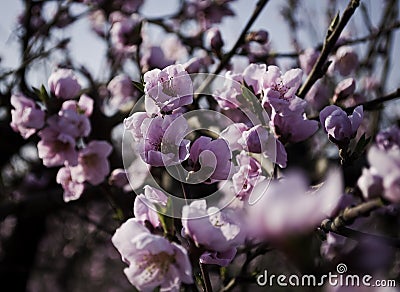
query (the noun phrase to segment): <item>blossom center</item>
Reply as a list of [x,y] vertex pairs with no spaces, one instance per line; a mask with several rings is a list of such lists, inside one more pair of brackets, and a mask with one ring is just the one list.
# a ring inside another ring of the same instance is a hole
[[162,89],[163,93],[164,93],[169,96],[174,97],[178,96],[178,95],[174,87],[173,82],[173,77],[170,77],[169,79],[162,83],[163,91]]
[[173,254],[171,255],[165,252],[161,252],[155,255],[149,253],[142,256],[140,261],[138,264],[139,268],[144,270],[143,277],[154,280],[155,275],[158,280],[162,280],[165,276],[169,269],[170,264],[174,263],[175,259]]
[[279,79],[272,87],[275,91],[279,92],[280,96],[280,98],[285,100],[289,100],[289,98],[286,98],[284,95],[288,92],[289,88],[284,84],[282,80]]
[[89,167],[93,167],[95,166],[98,159],[98,156],[95,154],[89,154],[91,155],[87,155],[83,157],[84,164]]

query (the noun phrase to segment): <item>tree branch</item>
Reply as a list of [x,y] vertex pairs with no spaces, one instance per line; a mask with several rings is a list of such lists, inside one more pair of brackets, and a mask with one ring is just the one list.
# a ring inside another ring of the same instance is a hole
[[370,101],[365,102],[358,104],[354,106],[345,108],[346,113],[347,112],[351,112],[358,106],[362,105],[364,110],[370,111],[371,110],[375,110],[378,105],[385,102],[393,100],[397,98],[400,98],[400,88],[397,88],[396,91],[393,92],[389,94]]
[[213,292],[212,287],[208,271],[207,265],[200,262],[199,261],[199,266],[201,271],[202,277],[204,282],[205,292]]
[[400,240],[398,239],[388,237],[379,235],[371,234],[345,227],[354,222],[354,220],[362,216],[367,216],[373,211],[379,209],[387,204],[380,198],[378,198],[373,200],[362,203],[354,207],[348,208],[345,209],[342,214],[333,219],[334,220],[328,219],[324,220],[321,224],[321,228],[326,232],[333,232],[340,235],[357,240],[373,240],[393,247],[400,248]]
[[248,31],[251,27],[269,0],[259,0],[251,17],[242,31],[240,35],[232,49],[225,55],[224,56],[220,63],[213,73],[215,74],[219,74],[225,67],[229,62],[232,57],[243,43],[245,41],[245,37]]
[[222,57],[222,59],[217,68],[214,70],[213,75],[209,75],[202,84],[198,88],[197,92],[203,92],[206,87],[211,83],[215,75],[219,74],[226,66],[229,62],[240,46],[244,43],[246,34],[253,24],[269,0],[259,0],[257,3],[252,15],[247,23],[243,29],[239,37],[234,45],[230,51]]
[[328,57],[330,53],[334,48],[337,41],[341,33],[349,21],[351,17],[354,13],[356,9],[359,5],[360,0],[350,0],[350,1],[340,20],[338,15],[333,21],[328,31],[320,54],[318,59],[315,64],[310,74],[305,82],[299,90],[297,95],[301,98],[304,98],[307,93],[315,82],[323,76],[328,68],[329,64],[330,63],[326,62]]

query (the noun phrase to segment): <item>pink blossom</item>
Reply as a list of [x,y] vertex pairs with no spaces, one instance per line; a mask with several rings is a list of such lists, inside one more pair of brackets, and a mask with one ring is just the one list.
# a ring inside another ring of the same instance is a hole
[[238,108],[240,106],[240,102],[238,101],[237,97],[242,94],[241,85],[243,78],[241,74],[236,74],[229,71],[225,73],[224,83],[222,88],[219,88],[213,92],[213,97],[218,103],[221,108],[225,110],[234,109]]
[[250,41],[254,41],[260,43],[260,44],[264,44],[268,43],[269,39],[269,35],[268,31],[264,30],[261,29],[261,30],[250,32],[246,38],[246,40]]
[[164,53],[163,49],[159,46],[149,46],[143,53],[142,57],[141,58],[140,63],[143,68],[143,70],[148,71],[157,68],[164,68],[173,64],[174,64],[174,60],[168,59],[167,58]]
[[150,166],[145,163],[140,157],[136,157],[131,164],[127,169],[127,173],[129,180],[129,185],[127,185],[124,189],[125,191],[136,190],[140,188],[142,188],[145,183],[146,179],[150,178],[149,177],[149,170]]
[[336,141],[343,141],[347,140],[351,138],[356,134],[357,130],[361,123],[363,118],[363,107],[359,106],[355,108],[353,114],[349,116],[339,107],[334,105],[332,105],[324,108],[320,113],[320,122],[328,136]]
[[354,78],[347,78],[338,83],[338,84],[335,89],[335,95],[334,93],[333,101],[336,102],[342,99],[344,99],[350,95],[351,95],[354,93],[356,86]]
[[365,96],[361,94],[357,93],[353,93],[353,94],[348,96],[344,101],[343,99],[342,105],[345,107],[354,107],[359,105],[363,103],[367,100]]
[[134,216],[143,223],[148,220],[155,228],[161,226],[161,225],[156,207],[165,207],[167,203],[168,198],[162,191],[147,185],[144,188],[144,194],[140,194],[135,198],[134,207]]
[[246,67],[246,68],[243,73],[243,79],[246,84],[253,89],[253,90],[256,95],[261,93],[263,88],[264,83],[263,85],[264,80],[263,79],[266,74],[266,72],[267,68],[265,64],[251,64]]
[[275,60],[273,56],[269,57],[271,50],[271,48],[270,43],[250,42],[248,42],[242,46],[242,50],[246,55],[248,59],[249,63],[257,63],[261,62],[263,63],[268,59],[267,63],[275,63]]
[[247,125],[251,125],[252,123],[250,119],[240,108],[239,106],[238,108],[224,109],[223,108],[220,112],[232,121],[232,122],[237,123],[243,123]]
[[132,81],[128,76],[124,75],[117,75],[110,81],[107,87],[111,95],[108,104],[112,113],[114,113],[119,110],[129,110],[133,106],[135,97],[134,96],[135,90]]
[[79,107],[78,105],[74,106],[70,104],[66,105],[63,105],[62,108],[58,114],[58,116],[53,116],[48,119],[48,123],[53,126],[58,127],[56,128],[62,129],[63,133],[67,134],[75,138],[80,137],[87,137],[90,133],[91,129],[91,125],[89,119]]
[[[154,118],[147,118],[143,119],[142,123],[132,127],[134,128],[133,132],[140,142],[139,142],[138,147],[139,153],[143,161],[153,166],[167,166],[180,163],[188,157],[189,147],[190,141],[182,138],[188,133],[188,125],[186,119],[182,116],[168,115],[164,117],[158,116]],[[140,130],[136,129],[140,126]]]
[[209,0],[201,1],[193,0],[185,1],[184,10],[183,10],[185,18],[190,19],[196,19],[200,24],[203,29],[208,29],[212,24],[216,23],[220,23],[225,16],[233,16],[234,13],[229,5],[232,0],[216,1]]
[[281,168],[285,168],[287,165],[287,153],[285,148],[283,144],[278,140],[276,140],[276,162]]
[[384,150],[388,150],[394,148],[400,148],[400,129],[398,126],[394,125],[389,128],[383,130],[379,132],[376,136],[375,140],[377,145],[379,149]]
[[[177,35],[173,34],[169,34],[161,41],[162,45],[161,47],[165,56],[167,60],[171,60],[175,63],[177,63],[181,64],[183,60],[187,60],[188,56],[189,56],[188,53],[187,48],[183,45],[181,40]],[[165,67],[161,67],[159,68],[163,68]]]
[[27,139],[37,131],[35,130],[42,128],[44,125],[44,121],[45,115],[44,111],[40,110],[35,104],[32,100],[27,98],[21,94],[15,94],[11,96],[11,105],[15,108],[11,110],[12,120],[10,125],[14,131],[19,132],[23,138]]
[[75,74],[72,70],[68,69],[58,69],[51,74],[48,80],[48,83],[51,93],[58,98],[65,99],[71,99],[75,97],[80,93],[81,87]]
[[86,117],[90,117],[93,111],[94,100],[85,94],[82,94],[78,102],[74,100],[68,100],[64,102],[63,103],[61,109],[62,111],[71,110],[76,112],[80,114],[84,114]]
[[251,231],[257,237],[267,238],[273,240],[278,240],[296,234],[301,234],[312,230],[321,224],[324,219],[329,218],[335,214],[342,198],[343,186],[342,180],[339,171],[330,173],[325,183],[316,190],[309,189],[305,178],[300,173],[290,173],[285,177],[277,181],[271,181],[265,180],[254,187],[250,201],[254,203],[253,205],[248,205],[247,209],[249,216],[249,222],[259,222]]
[[76,145],[75,138],[69,135],[64,133],[61,128],[56,125],[51,125],[45,128],[38,133],[41,139],[37,145],[38,149],[38,154],[41,159],[43,159],[43,164],[48,167],[64,165],[66,162],[70,165],[76,165],[78,156],[75,146]]
[[301,69],[306,73],[304,74],[309,74],[311,71],[313,67],[319,56],[320,52],[312,48],[305,49],[303,53],[299,55],[299,61]]
[[192,238],[197,246],[203,246],[207,251],[200,260],[205,263],[213,263],[225,266],[231,261],[236,253],[236,248],[243,243],[246,235],[244,225],[242,225],[241,216],[244,216],[237,210],[226,208],[220,210],[215,207],[207,208],[206,200],[199,200],[193,202],[189,205],[184,206],[182,210],[182,224],[184,228],[182,233]]
[[252,191],[255,185],[261,182],[265,178],[261,175],[262,171],[260,163],[254,158],[242,152],[236,156],[236,161],[237,159],[239,169],[232,177],[232,181],[235,193],[237,197],[243,200],[247,199]]
[[84,184],[76,181],[73,177],[71,173],[70,167],[66,166],[59,169],[56,178],[57,183],[61,184],[64,191],[63,197],[65,202],[66,202],[79,199],[84,189]]
[[377,77],[373,76],[365,76],[361,78],[361,80],[362,90],[367,93],[374,91],[378,89],[380,85],[380,82]]
[[202,136],[194,141],[190,149],[189,164],[193,171],[197,171],[203,168],[207,170],[204,174],[205,183],[213,183],[220,180],[225,180],[229,178],[231,174],[233,165],[231,161],[232,155],[227,142],[221,138],[213,140],[208,137]]
[[305,140],[312,136],[318,129],[318,122],[313,120],[308,120],[304,113],[294,112],[289,112],[286,114],[278,113],[273,109],[270,123],[274,130],[275,136],[283,143],[289,142],[294,143],[300,142]]
[[192,81],[188,73],[185,71],[183,66],[179,64],[180,65],[172,65],[167,67],[162,70],[156,69],[149,71],[144,74],[145,87],[146,99],[151,99],[159,109],[162,112],[169,112],[179,108],[185,105],[191,104],[193,101],[193,86]]
[[292,143],[296,143],[305,140],[314,134],[318,129],[318,122],[306,119],[305,110],[307,102],[295,96],[294,96],[288,100],[277,98],[271,98],[269,104],[272,109],[270,124],[274,132],[276,138],[277,138],[283,143],[291,142]]
[[268,154],[268,150],[267,146],[271,141],[270,134],[267,128],[261,125],[259,125],[252,127],[248,127],[241,123],[233,124],[229,126],[221,133],[221,137],[225,138],[229,143],[231,150],[245,150],[249,152],[256,153],[264,153]]
[[102,37],[105,35],[106,29],[106,20],[105,15],[103,10],[95,10],[89,14],[88,17],[89,22],[92,29],[95,33]]
[[189,74],[203,72],[207,67],[213,63],[213,62],[212,58],[208,55],[204,53],[203,55],[193,57],[184,63],[183,64],[183,65],[185,69]]
[[[137,12],[140,7],[143,3],[145,1],[141,0],[116,0],[118,1],[113,1],[113,4],[116,5],[120,5],[120,10],[121,10],[129,14],[136,12]],[[118,8],[115,10],[119,10],[119,8]]]
[[110,30],[111,41],[116,52],[118,53],[127,54],[132,53],[136,51],[136,47],[140,42],[141,38],[140,33],[141,22],[142,20],[140,16],[136,14],[132,14],[130,17],[126,17],[118,12],[111,15],[112,26]]
[[358,56],[354,49],[352,47],[348,46],[341,46],[336,52],[336,53],[333,60],[333,68],[334,70],[339,72],[341,76],[347,76],[357,68],[358,64]]
[[266,128],[260,125],[251,128],[243,123],[235,123],[230,125],[220,133],[221,138],[227,141],[229,145],[229,149],[232,151],[239,150],[239,151],[243,150],[255,153],[261,153],[273,159],[276,163],[282,167],[286,167],[287,156],[286,151],[281,142],[273,137]]
[[328,232],[326,240],[321,244],[321,255],[325,258],[331,261],[336,260],[334,259],[341,255],[346,255],[351,251],[357,246],[357,242],[353,240],[350,240],[346,237],[337,234],[332,232]]
[[299,87],[301,83],[302,79],[302,70],[297,68],[298,69],[292,69],[283,74],[281,72],[278,66],[268,66],[266,74],[264,76],[263,85],[264,93],[264,97],[262,101],[263,106],[268,108],[268,103],[281,100],[288,102],[294,98],[295,94]]
[[244,148],[243,141],[242,137],[243,133],[249,129],[249,127],[243,123],[234,123],[225,128],[220,134],[220,137],[226,140],[227,141],[229,145],[229,149],[232,151],[239,150],[244,150]]
[[224,44],[221,34],[218,28],[217,27],[213,27],[208,30],[205,32],[206,38],[205,43],[213,50],[217,52],[219,52],[223,46]]
[[142,129],[142,125],[145,120],[150,118],[146,112],[135,112],[135,113],[128,117],[129,118],[124,119],[124,129],[129,131],[129,132],[133,137],[133,139],[137,142],[141,141],[143,137],[146,129]]
[[[372,146],[369,151],[367,156],[370,166],[374,169],[373,172],[376,176],[380,176],[382,180],[383,191],[382,196],[388,200],[394,203],[400,203],[400,148],[393,148],[386,150],[382,150],[375,146]],[[371,181],[366,178],[367,182]],[[364,195],[368,195],[367,191]],[[361,186],[363,187],[363,183]],[[379,185],[375,187],[379,187]]]
[[137,219],[132,218],[121,225],[116,231],[112,238],[112,242],[122,256],[122,260],[130,266],[123,270],[131,284],[141,291],[151,291],[160,286],[160,291],[179,291],[181,282],[189,284],[193,283],[191,266],[187,252],[183,247],[160,236],[151,234]]
[[77,182],[84,183],[82,182],[87,181],[94,185],[98,185],[103,181],[110,171],[109,163],[107,157],[111,154],[112,150],[112,146],[108,142],[104,141],[100,141],[92,140],[86,147],[79,151],[78,163],[79,164],[71,168],[71,174],[75,177]]
[[257,153],[266,153],[268,154],[267,144],[269,143],[271,139],[270,134],[267,128],[261,125],[257,125],[243,132],[242,135],[241,139],[238,141],[243,145],[243,149],[247,149],[248,152]]
[[140,61],[142,68],[143,72],[158,68],[164,68],[173,64],[182,62],[188,58],[188,53],[186,47],[182,43],[180,39],[175,35],[169,35],[159,42],[163,45],[154,45],[146,38],[146,34],[144,34],[143,37],[144,38],[143,43],[141,46],[141,51],[142,55]]
[[330,98],[330,94],[327,86],[320,80],[318,80],[311,88],[307,94],[306,93],[305,100],[307,101],[308,105],[310,105],[313,110],[318,111],[328,104],[329,98]]
[[125,188],[125,186],[129,185],[128,176],[127,178],[127,173],[124,169],[118,168],[112,171],[108,180],[109,184],[115,186],[119,188]]
[[383,192],[383,180],[376,169],[372,167],[368,169],[364,168],[362,172],[362,174],[359,178],[357,182],[357,184],[363,195],[365,199],[372,199],[372,198],[381,196]]

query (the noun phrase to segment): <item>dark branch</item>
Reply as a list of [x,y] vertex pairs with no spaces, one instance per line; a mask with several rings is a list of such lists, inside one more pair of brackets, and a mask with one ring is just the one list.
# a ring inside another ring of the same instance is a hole
[[337,41],[341,33],[349,21],[351,17],[354,13],[356,9],[359,5],[359,0],[351,0],[348,5],[342,16],[337,24],[335,23],[337,19],[334,20],[329,28],[319,57],[314,66],[307,79],[298,92],[298,96],[303,99],[307,93],[311,88],[316,81],[321,78],[325,74],[328,67],[327,59],[330,53],[334,48]]

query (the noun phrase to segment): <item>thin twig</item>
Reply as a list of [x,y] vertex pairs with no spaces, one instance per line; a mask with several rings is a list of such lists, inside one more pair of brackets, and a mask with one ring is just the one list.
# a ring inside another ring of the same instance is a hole
[[[362,37],[343,40],[340,44],[335,44],[333,51],[337,50],[339,47],[343,46],[352,45],[356,45],[368,41],[373,40],[383,33],[387,33],[400,28],[400,20],[397,21],[381,30],[371,33]],[[256,56],[256,60],[261,62],[267,59],[272,58],[297,58],[300,54],[304,53],[304,50],[300,50],[299,52],[271,52]],[[319,44],[313,48],[319,52],[323,45]],[[246,52],[239,52],[239,55],[246,55]]]
[[207,265],[200,262],[199,263],[200,268],[202,276],[202,277],[204,281],[205,292],[213,292],[212,287],[210,279],[208,270]]
[[334,232],[338,234],[349,238],[350,238],[358,240],[369,240],[377,242],[397,248],[400,248],[400,240],[396,238],[393,238],[380,235],[372,234],[356,230],[351,228],[345,227],[340,227],[339,230]]
[[365,102],[358,104],[354,106],[345,108],[345,109],[347,112],[351,112],[358,106],[362,105],[364,110],[375,110],[378,105],[385,102],[393,100],[397,98],[400,98],[400,88],[397,88],[396,91],[393,92],[389,94],[370,101]]
[[353,221],[362,216],[367,216],[373,211],[381,208],[385,206],[386,204],[381,198],[377,198],[360,204],[354,207],[348,208],[343,211],[343,213],[332,220],[328,219],[324,220],[321,224],[321,228],[326,232],[333,232],[340,235],[357,240],[374,240],[400,249],[400,240],[398,239],[388,237],[379,235],[371,234],[356,230],[347,227],[345,226],[355,222]]
[[214,74],[219,74],[225,67],[229,62],[232,57],[243,43],[245,41],[245,37],[248,31],[251,27],[269,0],[259,0],[251,17],[242,31],[240,35],[232,49],[225,55],[219,65],[214,72]]
[[[297,95],[301,98],[304,98],[308,91],[310,90],[314,83],[324,75],[329,65],[326,61],[330,53],[334,48],[337,41],[341,33],[349,21],[351,17],[354,13],[356,9],[359,5],[360,0],[351,0],[348,5],[339,21],[338,18],[339,16],[333,21],[328,31],[319,57],[311,71],[310,74],[305,82],[299,90]],[[338,23],[335,22],[338,21]]]
[[353,223],[355,219],[361,216],[367,216],[373,211],[382,207],[385,205],[381,198],[376,198],[378,199],[371,200],[350,208],[346,208],[343,213],[338,216],[333,220],[327,219],[323,221],[321,225],[322,229],[331,231],[335,231],[344,226]]
[[[380,97],[376,99],[357,104],[357,105],[349,107],[344,108],[342,109],[348,113],[352,113],[356,107],[361,105],[363,106],[363,110],[368,111],[372,111],[377,109],[376,106],[377,106],[388,101],[390,101],[400,97],[400,88],[398,88],[393,92],[387,95]],[[308,117],[309,120],[319,120],[319,116],[318,115],[316,116]]]
[[225,292],[229,291],[234,288],[237,283],[236,278],[232,278],[227,285],[223,287],[220,291],[221,292]]
[[221,72],[226,66],[237,51],[242,44],[244,43],[246,35],[248,31],[251,27],[260,14],[263,9],[269,0],[259,0],[257,3],[252,15],[247,23],[243,29],[239,37],[234,45],[230,51],[226,54],[223,57],[217,68],[214,70],[213,74],[208,76],[202,84],[198,88],[197,92],[203,92],[213,80],[215,76]]
[[379,30],[378,30],[373,42],[370,43],[366,53],[364,59],[361,63],[368,67],[369,66],[372,70],[374,63],[370,60],[375,60],[374,55],[378,54],[379,43],[380,45],[381,38],[384,34],[384,28],[387,27],[391,19],[391,15],[393,11],[396,1],[391,0],[393,1],[387,1],[387,2],[384,13],[382,14],[379,26]]

